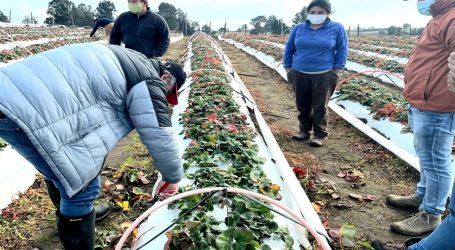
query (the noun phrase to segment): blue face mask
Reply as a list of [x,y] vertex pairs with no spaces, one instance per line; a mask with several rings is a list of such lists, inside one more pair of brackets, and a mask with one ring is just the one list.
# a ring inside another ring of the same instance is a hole
[[430,16],[432,15],[430,11],[430,7],[437,1],[435,0],[425,0],[423,1],[417,1],[417,4],[418,12],[423,15]]

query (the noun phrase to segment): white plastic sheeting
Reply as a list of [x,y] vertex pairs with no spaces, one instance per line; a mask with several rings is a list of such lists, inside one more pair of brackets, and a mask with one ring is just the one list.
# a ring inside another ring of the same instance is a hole
[[[336,101],[329,102],[329,107],[335,112],[358,129],[399,157],[416,169],[420,171],[419,163],[413,147],[413,137],[411,133],[403,134],[399,132],[404,126],[397,122],[391,122],[387,120],[377,121],[372,118],[367,108],[357,103],[345,101],[343,103],[344,109],[343,109],[337,105]],[[231,39],[218,38],[232,44],[250,54],[254,56],[269,67],[276,70],[287,82],[286,72],[282,66],[276,64],[279,62],[270,62],[267,58],[263,58],[256,50],[246,46]],[[358,115],[367,119],[368,123],[366,125],[356,117]],[[374,130],[373,127],[391,139],[386,138]]]
[[[362,74],[378,78],[379,79],[386,83],[388,83],[398,87],[403,88],[404,86],[403,76],[399,74],[395,74],[400,77],[382,72],[371,72],[369,71],[380,70],[374,68],[368,67],[351,61],[347,61],[345,68],[351,71],[362,73]],[[283,78],[287,80],[286,73],[281,63],[279,65],[274,65],[277,63],[271,56],[265,55],[265,57],[271,57],[273,61],[270,61],[270,59],[264,60],[263,56],[256,56],[256,54],[263,53],[257,51],[254,49],[246,46],[231,39],[226,39],[219,36],[219,39],[226,41],[232,44],[250,54],[254,56],[259,60],[268,66],[273,65],[276,66],[270,67],[274,69],[279,69],[278,72]],[[397,60],[401,63],[407,63],[407,58],[392,57],[372,52],[366,52],[355,50],[350,49],[350,50],[362,53],[362,54],[376,56],[382,58],[386,58],[392,60]],[[256,40],[262,42],[284,49],[285,45],[267,41],[261,40]]]
[[44,44],[49,42],[61,40],[66,39],[70,39],[79,38],[77,37],[61,37],[59,38],[50,38],[52,39],[47,38],[43,38],[35,40],[23,41],[15,41],[9,42],[2,44],[0,44],[0,51],[3,50],[9,50],[14,48],[15,47],[26,47],[32,45]]
[[[241,81],[235,70],[231,68],[229,59],[223,53],[220,48],[216,50],[225,58],[224,67],[235,76],[231,82],[231,85],[234,90],[243,94],[234,94],[234,98],[240,107],[240,112],[246,115],[248,124],[253,124],[251,117],[255,116],[260,126],[260,132],[262,136],[257,136],[254,141],[259,147],[259,156],[266,159],[263,169],[269,179],[274,183],[280,185],[281,189],[280,194],[284,197],[280,202],[284,204],[293,210],[301,212],[307,221],[312,225],[320,232],[325,233],[325,230],[323,226],[306,195],[285,159],[272,134],[265,123],[257,108],[250,103],[254,101],[251,95]],[[135,246],[139,247],[165,228],[171,221],[177,217],[178,211],[166,209],[162,209],[156,213],[151,215],[148,220],[141,224],[138,235],[142,235]],[[183,130],[183,126],[179,122],[180,115],[184,112],[188,105],[188,99],[192,81],[189,78],[186,83],[182,86],[183,91],[179,94],[179,105],[175,106],[173,110],[172,120],[174,132],[178,134]],[[289,228],[291,236],[295,239],[294,249],[300,249],[299,244],[308,247],[310,246],[306,235],[306,231],[299,226],[280,216],[275,214],[275,220],[280,225],[285,225]],[[162,235],[155,240],[142,249],[161,249],[168,238],[164,235]],[[284,249],[284,243],[279,239],[270,239],[265,242],[274,249]],[[223,222],[226,215],[226,211],[218,208],[211,215]],[[179,143],[181,146],[181,155],[192,140],[184,139],[184,135],[179,135]],[[193,55],[191,51],[191,43],[188,48],[190,52],[187,55],[187,59],[185,63],[185,71],[189,73],[191,70],[190,59]],[[182,186],[191,184],[192,180],[184,179],[181,183]],[[247,105],[252,105],[255,110],[253,114],[248,111]],[[217,48],[217,44],[213,42],[214,48]],[[187,172],[195,171],[194,167]]]
[[394,61],[395,61],[401,64],[407,64],[409,60],[408,58],[404,58],[395,56],[391,56],[377,53],[368,51],[364,51],[352,49],[349,49],[349,51],[352,51],[363,55],[377,57],[383,59]]
[[25,159],[9,146],[3,149],[5,150],[0,150],[0,167],[1,171],[0,180],[0,209],[4,208],[15,198],[17,198],[17,192],[25,192],[34,181],[35,179],[35,175],[38,173],[34,167]]

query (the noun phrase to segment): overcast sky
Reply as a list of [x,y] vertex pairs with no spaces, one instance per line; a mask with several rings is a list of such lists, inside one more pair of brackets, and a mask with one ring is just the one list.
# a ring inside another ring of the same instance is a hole
[[[260,15],[274,15],[283,20],[290,26],[294,14],[311,1],[307,0],[205,0],[174,0],[162,1],[149,0],[150,7],[156,10],[158,6],[161,2],[166,2],[170,3],[186,12],[190,20],[198,21],[200,25],[212,23],[212,28],[217,29],[223,26],[226,21],[229,30],[235,30],[245,23],[249,24],[251,19]],[[409,23],[414,27],[424,27],[430,18],[418,14],[416,8],[416,0],[331,0],[333,12],[332,19],[343,23],[346,28],[350,26],[356,27],[358,23],[363,27],[388,27],[391,25],[397,25],[401,26],[405,23]],[[39,23],[43,23],[46,16],[46,12],[49,0],[19,0],[13,1],[1,0],[0,8],[7,16],[12,10],[12,22],[21,22],[24,17],[32,12],[34,16],[38,17]],[[122,12],[127,11],[127,0],[110,0],[115,3],[117,10],[117,15]],[[89,4],[96,7],[100,0],[72,0],[77,5],[81,3]]]

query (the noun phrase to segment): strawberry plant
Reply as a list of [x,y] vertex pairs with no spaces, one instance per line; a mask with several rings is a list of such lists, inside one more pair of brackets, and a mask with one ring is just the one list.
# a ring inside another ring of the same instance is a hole
[[[194,181],[191,186],[181,187],[181,191],[192,190],[196,188],[219,186],[228,186],[241,188],[264,194],[275,199],[280,199],[280,187],[269,180],[261,168],[265,160],[258,156],[259,149],[254,139],[257,135],[251,125],[247,121],[247,117],[239,111],[240,107],[234,99],[233,91],[230,85],[230,80],[222,64],[223,60],[221,54],[214,49],[209,41],[204,36],[196,36],[192,42],[193,50],[193,56],[191,61],[193,73],[193,81],[188,99],[188,108],[181,114],[180,121],[184,127],[183,133],[185,138],[192,140],[183,157],[185,161],[186,177]],[[172,249],[271,249],[264,241],[272,237],[281,239],[288,249],[292,248],[293,240],[286,229],[278,226],[271,211],[263,206],[242,196],[229,195],[223,196],[214,196],[186,216],[184,222],[180,222],[167,233],[168,239],[167,246]],[[170,208],[179,209],[182,216],[202,200],[202,195],[196,195],[171,204]],[[209,214],[214,211],[216,206],[230,210],[226,218],[221,222]]]

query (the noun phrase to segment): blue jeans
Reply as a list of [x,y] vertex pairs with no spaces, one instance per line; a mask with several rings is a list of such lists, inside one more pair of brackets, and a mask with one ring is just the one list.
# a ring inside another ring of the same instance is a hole
[[40,173],[44,175],[46,179],[53,182],[60,192],[60,213],[65,216],[70,217],[79,217],[90,213],[93,209],[94,201],[98,196],[100,188],[100,180],[99,176],[93,180],[82,190],[71,198],[66,193],[63,186],[44,159],[39,153],[25,134],[13,121],[8,118],[0,118],[0,137],[7,141],[10,145],[33,165]]
[[454,177],[454,170],[451,164],[451,155],[455,129],[455,113],[449,113],[426,111],[421,111],[411,105],[409,109],[410,125],[414,134],[414,146],[420,162],[420,181],[417,186],[416,195],[423,199],[420,209],[432,214],[439,215],[444,212],[447,198],[451,189]]
[[450,208],[450,212],[449,216],[444,219],[444,220],[435,231],[434,231],[427,237],[416,244],[413,245],[408,248],[410,250],[444,250],[455,249],[455,241],[454,237],[455,227],[455,187],[454,185],[451,196]]

